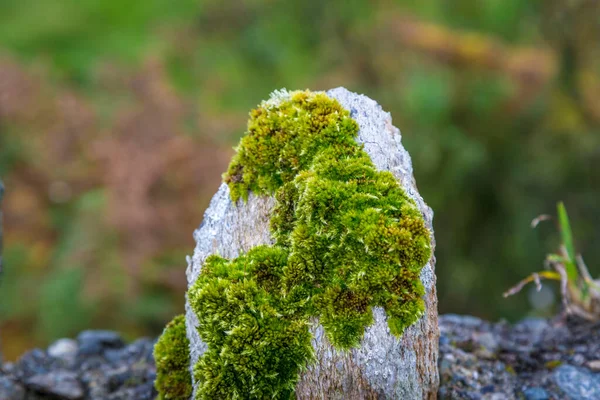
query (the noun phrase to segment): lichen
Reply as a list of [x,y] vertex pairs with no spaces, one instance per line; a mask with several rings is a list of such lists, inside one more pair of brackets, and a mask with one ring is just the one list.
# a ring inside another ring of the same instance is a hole
[[168,323],[159,339],[155,345],[153,353],[156,365],[157,373],[157,377],[155,381],[155,386],[159,394],[158,400],[188,400],[192,393],[192,385],[191,376],[189,370],[190,359],[189,350],[189,342],[186,335],[185,319],[185,315],[178,315],[172,321]]
[[345,350],[358,346],[366,328],[373,323],[372,307],[383,307],[391,333],[398,337],[424,314],[423,287],[418,275],[431,255],[429,233],[418,209],[390,172],[377,170],[368,155],[356,141],[358,125],[338,102],[323,93],[281,91],[251,112],[247,135],[243,137],[224,179],[229,185],[232,200],[247,199],[249,190],[261,195],[275,195],[276,203],[271,220],[271,232],[275,242],[272,246],[259,246],[232,260],[213,255],[206,260],[199,277],[188,293],[191,305],[199,320],[198,333],[208,347],[194,368],[194,376],[198,384],[197,399],[234,399],[291,398],[300,373],[314,358],[309,330],[311,320],[316,318],[323,327],[328,339],[336,348]]

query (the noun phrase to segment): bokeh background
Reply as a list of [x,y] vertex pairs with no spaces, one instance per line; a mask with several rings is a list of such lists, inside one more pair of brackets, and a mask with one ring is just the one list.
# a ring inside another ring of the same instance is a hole
[[540,213],[554,213],[556,201],[564,200],[571,215],[578,247],[595,276],[600,270],[600,1],[591,0],[372,0],[234,1],[212,0],[54,0],[0,0],[0,176],[5,180],[5,268],[0,280],[0,334],[5,357],[10,361],[27,349],[90,328],[116,329],[130,337],[159,334],[166,321],[184,309],[185,256],[194,250],[192,235],[244,130],[249,110],[276,89],[327,89],[341,85],[374,98],[391,113],[412,156],[419,190],[435,212],[439,311],[466,313],[486,318],[514,320],[530,314],[549,314],[558,300],[550,290],[535,298],[529,290],[505,300],[501,293],[529,273],[541,269],[545,254],[559,243],[552,223],[531,230],[530,221]]

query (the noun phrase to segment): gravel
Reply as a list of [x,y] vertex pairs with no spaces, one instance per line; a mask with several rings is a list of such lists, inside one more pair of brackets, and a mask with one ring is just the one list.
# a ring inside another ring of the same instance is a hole
[[153,385],[156,373],[152,352],[155,340],[146,338],[139,339],[127,346],[118,333],[110,331],[84,331],[75,339],[60,339],[49,346],[47,350],[35,349],[25,353],[16,363],[5,363],[0,366],[0,400],[155,400],[157,393]]
[[[440,317],[440,351],[439,364],[441,383],[438,399],[501,400],[569,400],[600,399],[600,325],[559,317],[552,319],[526,319],[514,325],[505,322],[491,323],[475,317],[448,314]],[[126,344],[118,333],[107,331],[84,331],[75,339],[60,339],[49,346],[47,350],[35,349],[26,353],[17,362],[0,364],[0,400],[154,400],[157,395],[153,385],[156,374],[152,353],[155,340],[144,338]]]
[[440,333],[440,354],[439,363],[441,379],[439,399],[482,399],[571,400],[600,399],[600,374],[592,368],[600,364],[600,324],[591,324],[578,320],[559,317],[549,320],[537,318],[528,318],[514,325],[505,322],[491,323],[470,316],[444,315],[439,319]]

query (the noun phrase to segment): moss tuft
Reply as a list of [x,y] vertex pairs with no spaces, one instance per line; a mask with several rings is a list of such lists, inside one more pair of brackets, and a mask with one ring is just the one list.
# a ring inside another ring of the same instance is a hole
[[245,255],[230,261],[214,255],[207,259],[196,283],[189,293],[191,304],[199,316],[198,333],[208,348],[195,366],[194,375],[199,384],[198,399],[263,399],[267,398],[286,399],[292,398],[300,370],[312,357],[308,320],[295,313],[286,312],[283,300],[277,294],[281,271],[287,260],[287,253],[279,247],[258,246]]
[[224,398],[233,399],[291,398],[300,372],[314,359],[308,321],[317,317],[330,341],[336,348],[347,349],[358,346],[366,328],[373,323],[372,307],[382,307],[387,314],[390,331],[398,337],[424,314],[423,288],[418,275],[430,256],[429,233],[418,209],[389,172],[378,171],[357,141],[358,125],[337,101],[321,93],[302,92],[277,93],[277,99],[264,102],[251,113],[247,134],[241,141],[224,179],[229,184],[232,200],[247,199],[248,192],[275,196],[276,204],[271,221],[271,230],[276,243],[272,246],[259,246],[232,260],[212,256],[207,259],[197,281],[188,293],[191,304],[199,319],[198,332],[208,348],[195,366],[194,373],[199,384],[198,399]]
[[190,362],[189,349],[189,342],[186,335],[185,319],[185,315],[179,315],[174,318],[166,327],[154,347],[154,358],[156,363],[157,375],[155,382],[155,386],[159,394],[159,399],[170,400],[188,400],[192,393],[192,383],[189,371]]

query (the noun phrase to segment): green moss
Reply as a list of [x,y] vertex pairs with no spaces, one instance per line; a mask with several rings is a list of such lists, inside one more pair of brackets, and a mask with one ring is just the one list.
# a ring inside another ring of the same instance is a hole
[[287,261],[287,253],[279,247],[258,246],[245,255],[230,261],[213,255],[207,259],[197,282],[190,292],[191,305],[199,314],[198,334],[209,347],[195,366],[194,373],[199,385],[198,399],[217,399],[250,398],[259,399],[272,398],[287,399],[292,397],[300,370],[312,356],[308,319],[294,313],[287,312],[277,290],[280,274]]
[[278,99],[264,102],[251,114],[247,135],[242,139],[224,179],[229,185],[232,200],[247,199],[248,191],[266,195],[274,195],[277,201],[271,221],[271,230],[276,243],[272,246],[260,246],[230,261],[214,255],[208,258],[197,281],[188,294],[191,304],[199,319],[198,332],[208,348],[195,367],[194,374],[199,384],[198,399],[229,398],[292,398],[299,374],[314,358],[310,342],[309,321],[318,317],[330,342],[339,349],[348,349],[359,344],[366,328],[373,323],[372,307],[381,307],[385,310],[390,331],[398,337],[424,314],[423,288],[418,275],[430,256],[429,233],[418,209],[389,172],[378,171],[364,150],[355,140],[359,127],[338,102],[324,94],[306,92],[278,93]]
[[155,345],[154,350],[154,358],[156,363],[157,375],[155,382],[155,386],[159,394],[159,399],[165,399],[188,400],[192,393],[192,386],[191,377],[189,371],[190,360],[189,353],[189,343],[186,334],[185,319],[185,315],[179,315],[174,318],[165,328],[163,333]]

